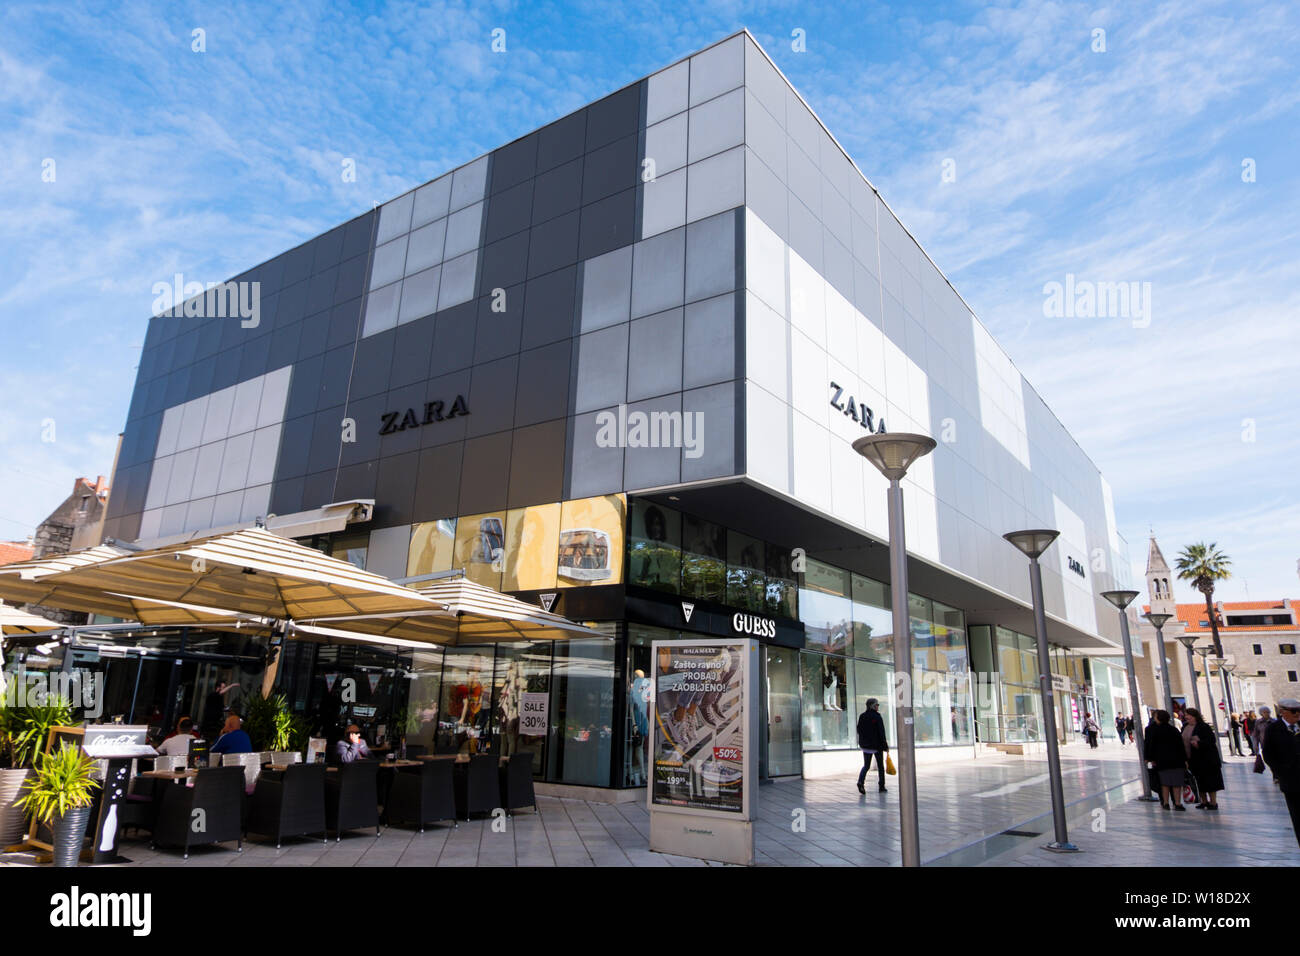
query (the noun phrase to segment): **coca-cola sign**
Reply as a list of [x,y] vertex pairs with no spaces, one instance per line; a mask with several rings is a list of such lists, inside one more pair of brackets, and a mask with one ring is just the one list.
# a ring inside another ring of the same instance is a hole
[[90,757],[139,753],[146,750],[153,752],[147,741],[147,725],[130,725],[106,724],[86,726],[83,738],[83,749]]

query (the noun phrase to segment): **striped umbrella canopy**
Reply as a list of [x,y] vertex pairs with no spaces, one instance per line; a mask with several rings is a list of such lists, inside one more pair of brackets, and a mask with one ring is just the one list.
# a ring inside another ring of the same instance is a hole
[[61,628],[61,624],[0,602],[0,635],[13,634],[34,634]]
[[458,578],[415,585],[418,594],[436,603],[437,608],[425,611],[325,617],[295,621],[295,630],[320,638],[341,636],[339,632],[357,631],[392,638],[393,646],[404,646],[407,642],[452,645],[471,645],[510,641],[555,640],[595,635],[591,629],[566,618],[469,580]]
[[133,619],[131,603],[118,595],[105,595],[98,589],[58,580],[57,576],[65,572],[121,557],[129,552],[106,544],[75,552],[0,566],[0,600],[59,608],[78,612],[100,614],[123,619]]
[[446,611],[430,597],[259,527],[221,534],[86,564],[50,576],[50,582],[138,602],[165,602],[173,608],[187,608],[286,620],[336,616]]

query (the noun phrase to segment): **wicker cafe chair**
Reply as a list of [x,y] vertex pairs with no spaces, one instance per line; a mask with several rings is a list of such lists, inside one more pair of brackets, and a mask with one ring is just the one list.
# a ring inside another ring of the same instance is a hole
[[374,827],[376,837],[380,836],[380,826],[378,806],[378,774],[379,766],[377,762],[361,760],[341,765],[337,771],[326,773],[326,827],[336,833],[336,842],[341,840],[341,831],[366,827]]
[[450,819],[456,827],[457,807],[454,778],[455,768],[452,760],[425,761],[420,767],[397,769],[384,809],[388,825],[403,823],[414,824],[422,833],[427,824]]
[[251,799],[247,831],[273,837],[279,850],[284,837],[320,834],[327,843],[325,800],[326,767],[321,764],[290,764],[280,773],[264,773],[259,779]]
[[157,818],[154,824],[151,844],[155,846],[180,847],[186,860],[191,846],[237,840],[237,850],[242,851],[241,809],[244,798],[244,776],[242,768],[236,767],[200,768],[191,787],[175,783],[163,786]]
[[472,754],[464,773],[457,775],[457,799],[458,809],[463,807],[465,819],[469,819],[471,814],[477,812],[490,813],[500,805],[499,761],[497,754]]
[[506,765],[500,769],[500,805],[509,812],[522,807],[532,807],[535,813],[537,808],[534,792],[532,766],[534,754],[530,752],[512,754]]

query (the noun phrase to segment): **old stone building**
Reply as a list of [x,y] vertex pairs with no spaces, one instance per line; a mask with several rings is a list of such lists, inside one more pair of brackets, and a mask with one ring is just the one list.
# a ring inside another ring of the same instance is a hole
[[[109,480],[101,475],[93,480],[82,476],[76,479],[71,493],[47,518],[38,525],[32,542],[33,550],[32,558],[38,559],[79,550],[99,544],[101,540],[109,493]],[[63,624],[84,624],[88,620],[85,614],[28,604],[25,609]]]

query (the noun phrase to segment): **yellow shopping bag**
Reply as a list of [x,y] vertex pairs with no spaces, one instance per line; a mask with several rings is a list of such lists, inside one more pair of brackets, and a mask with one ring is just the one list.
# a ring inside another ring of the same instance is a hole
[[886,773],[889,775],[896,775],[897,771],[891,756],[887,752],[886,757]]

